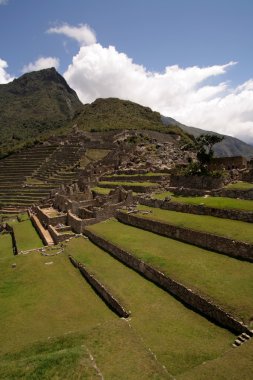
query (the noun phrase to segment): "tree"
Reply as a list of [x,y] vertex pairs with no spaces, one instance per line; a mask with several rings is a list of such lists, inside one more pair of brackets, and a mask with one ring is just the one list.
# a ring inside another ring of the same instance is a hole
[[192,146],[192,148],[197,154],[197,158],[198,162],[190,164],[187,170],[188,174],[196,174],[200,175],[207,174],[209,173],[209,169],[208,167],[211,162],[213,158],[214,154],[213,146],[217,143],[218,143],[222,141],[224,137],[222,136],[217,135],[213,134],[202,134],[196,138]]

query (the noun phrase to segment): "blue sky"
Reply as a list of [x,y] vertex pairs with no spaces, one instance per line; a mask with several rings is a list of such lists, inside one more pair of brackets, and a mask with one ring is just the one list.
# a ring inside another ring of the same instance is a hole
[[91,0],[0,0],[0,83],[4,83],[25,72],[42,68],[55,64],[59,72],[65,77],[84,103],[92,101],[97,97],[115,96],[132,100],[151,107],[186,124],[230,134],[251,142],[253,141],[253,63],[253,0],[245,0]]

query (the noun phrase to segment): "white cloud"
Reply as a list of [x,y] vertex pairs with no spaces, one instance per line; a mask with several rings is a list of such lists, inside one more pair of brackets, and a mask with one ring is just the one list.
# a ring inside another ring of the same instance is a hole
[[13,80],[14,78],[9,75],[6,70],[8,67],[8,65],[6,61],[5,61],[0,58],[0,84],[4,84],[9,82]]
[[134,101],[158,111],[166,116],[170,116],[185,124],[234,136],[253,143],[253,78],[237,87],[231,87],[228,82],[221,81],[216,85],[207,85],[207,80],[225,74],[236,62],[231,62],[224,65],[216,65],[208,67],[192,67],[182,68],[176,65],[166,67],[162,73],[148,71],[145,67],[136,64],[126,54],[118,52],[112,45],[106,48],[97,43],[89,46],[81,46],[79,52],[74,56],[72,61],[64,75],[70,86],[76,90],[83,103],[91,102],[100,97],[117,97]]
[[0,0],[0,5],[6,5],[8,2],[8,0]]
[[60,25],[62,26],[53,27],[47,30],[47,33],[51,33],[62,34],[70,38],[77,40],[81,46],[90,45],[91,45],[96,43],[96,36],[94,31],[86,24],[81,24],[76,27],[77,26],[72,26],[65,23],[66,24]]
[[59,63],[60,65],[59,59],[55,57],[40,57],[34,62],[32,62],[24,66],[22,70],[23,73],[34,71],[36,71],[48,68],[55,67],[57,70],[59,67]]

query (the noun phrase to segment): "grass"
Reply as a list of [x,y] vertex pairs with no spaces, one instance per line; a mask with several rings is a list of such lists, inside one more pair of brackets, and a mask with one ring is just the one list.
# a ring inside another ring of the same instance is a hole
[[196,205],[203,205],[207,207],[210,207],[222,209],[233,209],[249,211],[253,211],[253,201],[249,200],[245,200],[225,197],[211,197],[213,196],[205,197],[191,197],[175,196],[170,192],[166,192],[164,193],[156,194],[152,197],[155,199],[160,199],[162,200],[166,198],[164,197],[171,196],[171,201],[176,202],[189,204]]
[[228,184],[230,185],[226,186],[227,189],[233,189],[246,190],[253,189],[253,183],[246,182],[240,181],[232,184]]
[[[80,331],[115,317],[112,313],[98,298],[73,268],[66,257],[61,255],[48,258],[36,253],[27,255],[13,256],[5,259],[0,268],[1,289],[0,306],[0,325],[6,327],[0,330],[0,353],[12,351],[34,342],[62,335],[71,331]],[[13,262],[17,263],[15,270],[10,266]],[[53,263],[48,266],[48,262]]]
[[[44,257],[37,253],[26,255],[14,256],[10,254],[11,249],[9,235],[0,235],[0,325],[5,327],[0,329],[0,379],[91,379],[100,378],[94,367],[94,361],[106,379],[124,379],[127,373],[128,379],[162,379],[167,378],[159,365],[145,348],[139,338],[124,320],[119,319],[100,299],[69,261],[65,254],[52,257]],[[17,263],[15,269],[10,266],[13,262]],[[10,247],[8,255],[6,247]]]
[[31,249],[43,247],[43,244],[38,234],[32,224],[30,220],[28,220],[18,223],[14,223],[12,226],[14,230],[14,233],[16,240],[18,251],[23,251]]
[[235,315],[249,324],[249,320],[253,317],[253,265],[250,263],[239,261],[223,255],[218,254],[171,239],[154,234],[146,231],[122,224],[114,220],[110,220],[105,223],[100,223],[87,228],[92,231],[128,251],[149,264],[164,272],[169,276],[213,300],[222,306],[228,311]]
[[234,350],[230,350],[220,357],[214,360],[204,363],[200,366],[198,366],[192,370],[188,371],[177,378],[177,380],[199,380],[208,379],[223,380],[227,379],[232,380],[249,380],[252,378],[253,366],[252,354],[253,350],[253,343],[252,339],[241,347]]
[[97,161],[102,159],[106,157],[110,151],[111,150],[103,149],[87,149],[86,152],[86,157],[91,161]]
[[159,186],[155,183],[149,182],[126,182],[114,181],[116,182],[108,181],[101,181],[98,183],[102,186],[105,185],[122,186],[126,187],[129,186],[134,186],[151,187],[155,187]]
[[13,256],[12,241],[11,235],[9,234],[0,234],[0,262],[1,264],[3,260],[12,256]]
[[102,195],[108,195],[112,189],[108,188],[97,187],[93,187],[92,189],[91,187],[91,190],[96,192],[97,193],[101,194]]
[[133,177],[144,177],[161,176],[167,176],[171,174],[167,173],[153,172],[147,172],[149,173],[139,174],[118,174],[106,175],[106,177],[112,177],[110,178],[117,177],[129,177],[129,179]]
[[[75,258],[84,263],[89,270],[108,287],[112,290],[113,294],[122,300],[126,306],[132,313],[129,323],[132,329],[143,343],[147,350],[150,348],[154,353],[161,364],[166,366],[169,372],[174,375],[205,361],[216,357],[229,348],[229,344],[233,341],[233,335],[223,329],[216,326],[192,311],[186,308],[180,303],[159,288],[119,262],[85,239],[75,239],[68,243],[67,248],[68,252],[73,254]],[[111,228],[114,226],[109,223]]]
[[172,224],[178,226],[211,233],[214,234],[236,240],[247,242],[253,244],[253,224],[245,222],[226,219],[219,218],[211,216],[189,214],[178,212],[149,207],[140,205],[138,208],[141,211],[150,211],[150,214],[140,214],[141,217],[160,221],[166,223]]

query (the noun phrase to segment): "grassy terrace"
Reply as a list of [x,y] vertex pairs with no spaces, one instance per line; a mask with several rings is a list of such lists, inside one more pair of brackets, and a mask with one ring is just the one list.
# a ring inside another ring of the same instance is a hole
[[113,189],[108,188],[104,188],[100,187],[96,186],[98,187],[94,187],[90,189],[100,194],[105,195],[109,194],[109,192]]
[[105,223],[100,223],[87,228],[124,249],[130,252],[139,258],[162,271],[169,276],[213,300],[238,317],[248,323],[253,314],[253,264],[236,260],[226,256],[221,255],[171,239],[164,237],[139,229],[122,224],[114,220],[110,220]]
[[[202,362],[216,357],[221,353],[228,349],[233,339],[233,335],[223,329],[216,326],[197,314],[186,308],[180,303],[159,288],[119,262],[87,240],[81,239],[75,239],[68,243],[67,250],[77,259],[85,264],[90,271],[117,295],[132,312],[130,324],[134,332],[143,342],[146,348],[152,350],[160,363],[166,366],[169,372],[175,375],[195,366]],[[108,222],[108,226],[115,228],[115,223]],[[98,226],[107,226],[107,222]]]
[[21,251],[37,248],[39,248],[43,246],[43,244],[40,238],[32,224],[30,220],[26,220],[22,222],[17,222],[11,223],[12,227],[13,227],[17,245],[18,250]]
[[140,176],[146,177],[145,176],[149,177],[156,176],[167,176],[171,174],[167,173],[164,173],[160,172],[162,173],[156,172],[147,172],[149,173],[139,174],[120,174],[106,175],[106,177],[112,177],[110,178],[117,177],[129,177],[129,179]]
[[152,198],[162,200],[166,197],[171,196],[171,200],[174,202],[178,202],[183,203],[195,205],[203,205],[209,207],[224,209],[236,209],[240,210],[253,211],[253,201],[249,200],[245,200],[225,197],[211,197],[213,196],[205,197],[191,197],[175,196],[170,192],[163,192],[165,193],[155,194]]
[[[44,257],[36,253],[24,256],[13,256],[9,235],[2,235],[0,241],[0,325],[5,327],[0,329],[0,378],[10,380],[19,378],[26,379],[95,379],[100,378],[89,355],[92,355],[98,368],[106,379],[123,379],[127,372],[129,379],[164,379],[163,371],[125,321],[118,318],[110,310],[99,298],[70,263],[65,255],[50,257]],[[14,261],[17,265],[14,270],[11,265]]]
[[230,185],[226,186],[227,189],[233,189],[246,190],[253,189],[253,183],[246,182],[240,181],[232,184],[228,184]]
[[150,219],[157,220],[162,222],[171,224],[182,227],[190,228],[196,230],[207,232],[218,235],[230,238],[236,240],[244,241],[253,244],[253,227],[251,223],[219,218],[210,216],[189,214],[179,212],[164,210],[157,208],[152,208],[145,206],[139,205],[138,208],[141,211],[149,211],[152,213],[146,214],[136,214],[139,216]]
[[99,183],[101,186],[106,185],[124,186],[126,187],[129,186],[135,186],[150,187],[154,187],[158,186],[157,183],[147,182],[123,182],[117,181],[113,182],[109,181],[100,181]]

